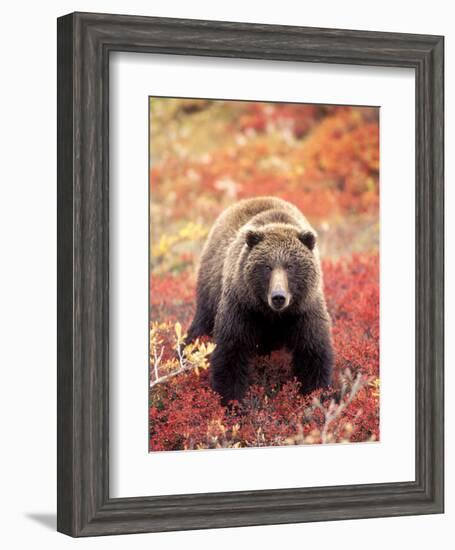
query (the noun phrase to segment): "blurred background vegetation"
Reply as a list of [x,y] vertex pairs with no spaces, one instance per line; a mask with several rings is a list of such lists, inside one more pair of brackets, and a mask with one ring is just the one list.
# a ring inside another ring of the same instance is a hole
[[379,108],[362,107],[165,98],[150,98],[150,213],[151,270],[154,274],[176,272],[194,267],[206,234],[218,214],[229,205],[242,198],[263,195],[278,196],[290,201],[299,207],[318,231],[322,256],[334,258],[355,252],[377,250],[379,243]]

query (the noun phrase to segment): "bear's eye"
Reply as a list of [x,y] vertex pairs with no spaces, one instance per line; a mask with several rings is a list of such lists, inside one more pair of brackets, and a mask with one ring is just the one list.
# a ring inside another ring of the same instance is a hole
[[285,269],[290,272],[294,271],[295,267],[293,264],[289,264],[285,266]]
[[272,271],[272,267],[269,265],[265,265],[264,268],[266,272],[270,272]]

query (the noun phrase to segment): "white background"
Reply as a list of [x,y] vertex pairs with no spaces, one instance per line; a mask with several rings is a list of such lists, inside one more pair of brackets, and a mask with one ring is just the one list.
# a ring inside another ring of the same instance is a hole
[[[414,152],[415,82],[413,70],[332,65],[267,62],[126,53],[118,53],[111,58],[110,79],[110,263],[110,412],[110,493],[113,497],[283,488],[414,480],[414,373],[415,369],[414,306],[414,221],[415,156]],[[381,412],[380,443],[324,446],[319,445],[275,448],[162,453],[147,453],[148,361],[148,173],[148,94],[195,97],[213,97],[380,105],[381,208],[381,321],[380,332]],[[389,221],[400,219],[400,232]],[[155,476],[154,472],[173,472],[169,475]],[[398,301],[403,313],[396,314]]]
[[[38,3],[8,3],[2,10],[2,84],[0,89],[1,171],[0,227],[2,268],[0,272],[1,352],[2,383],[0,397],[2,436],[1,471],[1,543],[8,548],[30,547],[63,548],[77,543],[83,547],[180,548],[241,548],[248,546],[274,548],[288,542],[300,547],[374,548],[395,547],[403,543],[415,549],[425,549],[440,542],[453,540],[454,494],[453,454],[455,447],[454,410],[448,406],[446,414],[447,490],[445,515],[235,529],[101,538],[75,541],[55,533],[56,337],[56,212],[55,148],[56,80],[55,17],[71,11],[80,10],[301,25],[439,34],[446,34],[446,182],[454,181],[454,156],[447,153],[455,147],[452,99],[455,95],[455,72],[453,60],[455,31],[449,1],[435,0],[431,3],[414,1],[365,3],[352,1],[305,3],[283,0],[279,3],[233,1],[226,3],[172,1],[159,3],[131,0],[127,2],[94,0],[77,2],[61,0]],[[455,375],[451,367],[454,363],[453,322],[447,320],[446,389],[453,387]],[[453,238],[447,238],[446,281],[454,281]],[[455,206],[453,188],[448,184],[446,192],[446,213],[452,213]],[[455,230],[454,215],[447,215],[446,236],[453,235]],[[450,284],[446,291],[447,312],[454,304],[454,293]]]

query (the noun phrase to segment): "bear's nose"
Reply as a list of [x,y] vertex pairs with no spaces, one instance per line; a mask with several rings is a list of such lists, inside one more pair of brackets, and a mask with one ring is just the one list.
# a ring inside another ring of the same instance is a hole
[[282,291],[273,291],[271,295],[271,299],[272,303],[275,308],[280,309],[284,306],[286,298],[286,294]]

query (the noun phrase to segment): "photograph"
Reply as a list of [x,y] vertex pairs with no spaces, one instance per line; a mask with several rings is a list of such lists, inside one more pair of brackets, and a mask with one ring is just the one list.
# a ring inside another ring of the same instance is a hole
[[351,443],[380,442],[380,107],[150,96],[149,101],[149,452]]

